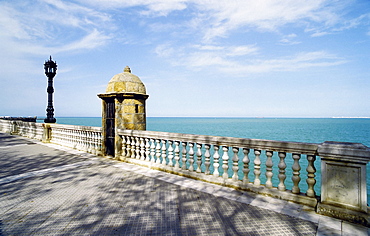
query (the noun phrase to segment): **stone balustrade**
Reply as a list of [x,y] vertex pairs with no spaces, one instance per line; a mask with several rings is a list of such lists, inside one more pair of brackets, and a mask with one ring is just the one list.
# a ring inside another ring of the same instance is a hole
[[20,135],[26,137],[39,140],[44,142],[48,142],[75,149],[98,155],[102,155],[102,148],[101,127],[78,126],[70,125],[52,124],[29,122],[17,121],[13,121],[0,119],[0,127],[2,132]]
[[[317,208],[318,213],[370,226],[369,211],[367,204],[366,165],[370,159],[370,149],[362,144],[350,143],[326,142],[319,144],[224,137],[133,130],[118,130],[120,147],[118,159],[128,162],[188,177],[239,189],[245,190],[307,205]],[[318,181],[322,196],[318,197],[315,191],[315,185]],[[321,163],[317,163],[317,159],[322,159]],[[322,173],[318,180],[318,171]]]
[[0,119],[0,129],[1,131],[13,134],[17,134],[26,137],[39,140],[41,141],[43,137],[44,128],[42,123],[29,122],[25,122],[20,120],[8,120]]
[[[370,149],[362,144],[354,143],[324,142],[320,144],[237,138],[149,131],[116,129],[115,149],[116,159],[184,176],[230,187],[262,194],[315,207],[318,213],[361,224],[370,227],[369,210],[367,203],[367,179],[366,166],[370,159]],[[0,131],[24,136],[80,150],[98,155],[103,155],[102,131],[101,127],[93,127],[55,124],[44,124],[29,122],[4,120],[0,119]]]
[[101,127],[78,126],[72,125],[48,124],[45,126],[49,126],[50,132],[50,142],[71,148],[83,151],[97,155],[102,155],[101,151],[102,149]]
[[185,176],[231,187],[255,192],[312,206],[316,206],[318,200],[314,188],[317,181],[315,163],[317,152],[318,144],[289,142],[210,136],[134,130],[119,130],[118,133],[122,139],[121,160]]

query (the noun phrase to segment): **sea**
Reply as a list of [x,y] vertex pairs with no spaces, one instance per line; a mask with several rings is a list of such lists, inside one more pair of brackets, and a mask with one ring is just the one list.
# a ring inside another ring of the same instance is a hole
[[[214,117],[147,117],[147,130],[152,131],[157,131],[218,136],[258,139],[315,143],[321,143],[327,141],[332,141],[362,143],[370,148],[370,118],[261,118],[236,118]],[[90,126],[101,127],[101,117],[57,117],[57,123],[62,124]],[[368,206],[370,201],[370,163],[367,166],[367,178]],[[320,177],[314,189],[319,196],[320,193]],[[320,175],[320,162],[316,161],[315,166],[318,171],[316,175]],[[301,180],[301,188],[305,186],[305,180]],[[301,173],[305,171],[302,166]]]

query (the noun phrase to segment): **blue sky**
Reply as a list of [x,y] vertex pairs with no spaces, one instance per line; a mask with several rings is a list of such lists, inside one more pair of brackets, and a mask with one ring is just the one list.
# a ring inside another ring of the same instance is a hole
[[101,101],[96,95],[104,92],[108,81],[116,74],[122,72],[126,65],[130,66],[133,74],[139,76],[144,83],[150,96],[147,102],[147,116],[211,116],[234,117],[370,117],[370,1],[280,0],[246,0],[242,1],[214,0],[83,0],[66,1],[53,0],[0,0],[0,116],[44,116],[47,103],[47,80],[43,70],[43,64],[50,54],[59,66],[55,80],[54,106],[56,116],[101,116]]

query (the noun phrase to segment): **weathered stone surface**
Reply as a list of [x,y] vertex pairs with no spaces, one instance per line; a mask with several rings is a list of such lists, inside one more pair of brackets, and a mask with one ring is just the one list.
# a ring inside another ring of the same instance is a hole
[[120,92],[118,93],[127,92],[132,92],[142,94],[146,94],[146,90],[145,86],[142,82],[139,77],[131,73],[131,71],[127,66],[124,71],[124,72],[118,74],[112,77],[107,86],[106,93],[115,93]]
[[321,193],[321,202],[318,206],[318,213],[347,220],[351,222],[358,223],[368,226],[370,225],[367,203],[366,172],[366,165],[370,158],[370,150],[366,146],[356,143],[330,142],[326,142],[318,146],[318,152],[321,157],[321,172],[322,176]]

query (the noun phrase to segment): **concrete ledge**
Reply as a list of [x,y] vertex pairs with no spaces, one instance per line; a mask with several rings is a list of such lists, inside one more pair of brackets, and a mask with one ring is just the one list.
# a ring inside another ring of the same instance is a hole
[[345,220],[354,223],[363,225],[367,227],[370,227],[370,218],[368,213],[356,211],[335,206],[326,204],[324,203],[318,203],[317,209],[317,213],[320,214],[336,218]]

